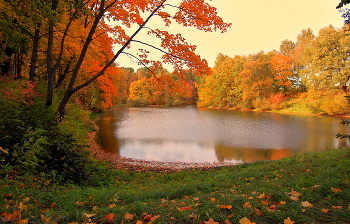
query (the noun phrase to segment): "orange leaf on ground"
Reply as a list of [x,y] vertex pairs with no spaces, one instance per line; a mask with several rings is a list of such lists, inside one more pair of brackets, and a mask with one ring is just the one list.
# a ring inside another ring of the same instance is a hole
[[208,218],[210,219],[206,222],[203,223],[207,224],[218,224],[220,223],[216,222],[211,218]]
[[341,189],[339,188],[335,188],[331,187],[331,191],[335,193],[337,193],[341,191]]
[[228,210],[232,209],[232,205],[220,205],[221,210],[222,209],[226,209]]
[[229,222],[226,218],[225,223],[226,224],[231,224],[233,223]]
[[131,221],[133,218],[135,216],[127,212],[124,217],[126,221]]
[[330,210],[328,209],[322,209],[321,211],[322,213],[326,213]]
[[291,190],[293,191],[289,194],[297,198],[301,196],[301,194],[295,191],[294,190],[294,189]]
[[244,208],[251,208],[251,204],[248,202],[245,203],[241,206]]
[[250,220],[245,217],[243,218],[240,220],[239,219],[239,224],[257,224],[255,222],[251,222]]
[[293,224],[296,222],[292,221],[291,220],[288,216],[288,218],[284,220],[284,224]]
[[186,207],[176,208],[180,211],[189,210],[192,210],[192,207],[190,206]]
[[149,221],[152,217],[152,216],[150,213],[149,215],[146,215],[142,218],[146,221]]
[[257,197],[257,198],[261,199],[265,198],[265,193],[262,194]]
[[143,224],[143,222],[139,220],[137,220],[136,224]]
[[267,200],[263,201],[265,200],[261,200],[261,202],[263,205],[264,206],[268,205],[268,201]]
[[111,214],[105,215],[105,220],[106,218],[107,223],[113,223],[114,221],[113,220],[115,216],[113,213],[109,213]]
[[302,203],[303,207],[313,207],[313,205],[307,201],[303,202]]

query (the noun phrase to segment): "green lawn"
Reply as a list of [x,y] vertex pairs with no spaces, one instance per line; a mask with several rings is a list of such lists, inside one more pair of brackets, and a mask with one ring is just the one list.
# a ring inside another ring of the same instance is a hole
[[31,176],[11,171],[11,167],[2,167],[0,173],[0,212],[1,222],[18,223],[157,223],[248,223],[294,223],[286,221],[288,219],[297,223],[350,223],[350,149],[340,149],[302,155],[296,155],[276,161],[260,162],[208,170],[182,171],[177,173],[143,172],[116,170],[109,169],[107,164],[100,162],[83,184],[75,185],[67,183],[62,185],[56,183],[44,175]]

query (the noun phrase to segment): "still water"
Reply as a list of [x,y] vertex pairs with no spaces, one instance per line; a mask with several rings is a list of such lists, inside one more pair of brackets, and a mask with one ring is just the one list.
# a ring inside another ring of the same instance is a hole
[[302,153],[343,147],[349,145],[348,140],[335,138],[336,133],[350,134],[350,126],[342,126],[340,118],[331,117],[300,115],[293,115],[240,111],[205,109],[193,107],[159,108],[154,107],[134,108],[122,108],[116,107],[98,121],[99,130],[97,141],[105,151],[125,157],[129,157],[137,159],[165,161],[174,162],[178,161],[187,162],[250,162],[264,160],[274,160],[290,156],[296,153]]

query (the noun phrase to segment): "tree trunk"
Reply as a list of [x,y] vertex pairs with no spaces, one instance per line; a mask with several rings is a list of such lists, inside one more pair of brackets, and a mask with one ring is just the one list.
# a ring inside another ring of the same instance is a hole
[[65,93],[65,94],[57,110],[58,120],[61,121],[62,121],[63,117],[64,117],[65,113],[66,106],[70,98],[73,93],[67,90]]
[[35,28],[35,33],[33,42],[33,46],[31,60],[29,75],[29,80],[33,82],[35,81],[36,73],[36,66],[38,50],[39,41],[40,37],[39,38],[40,28],[40,24],[41,26],[40,22],[37,26],[36,30]]
[[23,61],[23,57],[21,53],[17,53],[17,64],[16,75],[16,79],[20,79],[22,78],[21,74]]
[[59,89],[62,83],[66,77],[69,71],[71,63],[71,59],[66,66],[66,67],[63,73],[59,78],[55,87],[57,89]]
[[8,58],[2,65],[1,63],[1,77],[7,75],[10,70],[11,66],[11,58],[14,52],[13,52],[12,48],[6,47],[5,49],[5,53]]
[[[53,93],[54,85],[54,74],[52,64],[52,55],[53,49],[52,51],[53,45],[54,22],[52,21],[50,21],[49,30],[48,42],[47,57],[47,80],[48,84],[47,85],[47,97],[45,106],[49,108],[52,104]],[[52,12],[56,10],[57,6],[58,0],[52,0],[52,6],[51,10]]]

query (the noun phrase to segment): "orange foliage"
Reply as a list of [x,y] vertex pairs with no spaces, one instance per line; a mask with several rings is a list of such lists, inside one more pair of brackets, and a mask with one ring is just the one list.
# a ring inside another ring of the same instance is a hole
[[284,93],[286,93],[287,89],[291,87],[291,82],[289,79],[292,74],[292,60],[290,57],[282,55],[283,54],[276,54],[275,56],[271,58],[271,65],[275,75],[274,79],[276,80],[276,84],[278,88],[282,88]]

